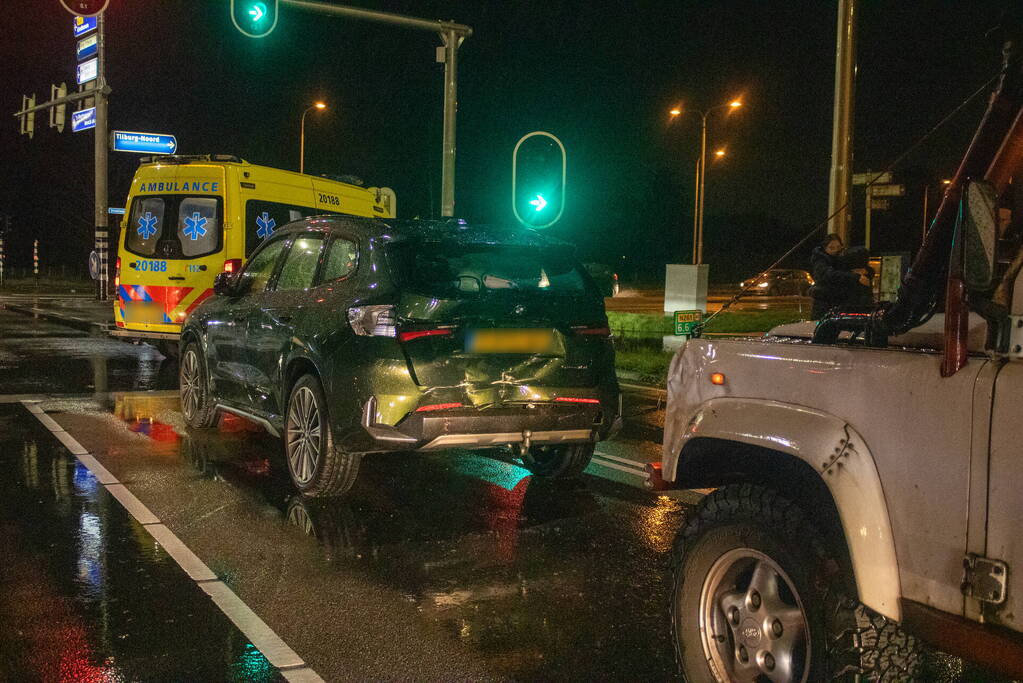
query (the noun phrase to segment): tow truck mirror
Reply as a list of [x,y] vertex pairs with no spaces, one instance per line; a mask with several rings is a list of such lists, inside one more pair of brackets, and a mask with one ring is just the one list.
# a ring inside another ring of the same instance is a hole
[[988,182],[974,181],[967,185],[962,208],[963,223],[961,235],[964,240],[963,249],[963,269],[966,287],[970,291],[986,291],[992,286],[995,264],[995,248],[997,237],[997,200],[995,188]]

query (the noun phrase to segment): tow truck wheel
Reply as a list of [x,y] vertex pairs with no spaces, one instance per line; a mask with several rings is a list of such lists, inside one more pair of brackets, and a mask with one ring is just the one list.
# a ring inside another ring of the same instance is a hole
[[672,620],[677,658],[684,678],[691,683],[773,680],[798,683],[828,680],[913,681],[918,674],[919,658],[915,641],[896,626],[845,595],[849,579],[825,547],[823,536],[808,520],[799,507],[769,488],[745,484],[720,488],[703,500],[677,538],[673,551]]
[[288,402],[284,434],[284,444],[289,473],[296,488],[304,495],[310,497],[326,497],[342,495],[350,489],[357,478],[361,455],[339,451],[333,444],[327,404],[320,381],[313,375],[307,373],[292,386]]
[[550,478],[575,478],[582,474],[589,464],[596,445],[592,443],[578,444],[550,445],[545,444],[533,445],[523,459],[524,466],[536,476]]
[[217,422],[215,407],[210,395],[205,363],[199,345],[193,342],[187,345],[179,365],[179,392],[182,412],[187,425],[193,428],[207,428],[215,426]]

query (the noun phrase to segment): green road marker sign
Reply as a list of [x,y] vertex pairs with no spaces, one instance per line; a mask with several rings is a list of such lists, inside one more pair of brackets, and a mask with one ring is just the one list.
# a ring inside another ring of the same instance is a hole
[[702,320],[702,310],[686,310],[684,311],[676,311],[674,314],[675,336],[684,335],[688,336],[692,334],[693,330]]

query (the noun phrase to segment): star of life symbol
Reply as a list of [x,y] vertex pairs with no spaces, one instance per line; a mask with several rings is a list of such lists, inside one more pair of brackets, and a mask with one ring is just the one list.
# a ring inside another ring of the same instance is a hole
[[156,225],[158,221],[157,217],[152,216],[152,212],[147,211],[144,216],[140,216],[138,220],[138,225],[137,232],[143,240],[149,240],[157,231]]
[[256,220],[257,228],[257,236],[264,239],[272,235],[276,224],[275,220],[269,216],[268,212],[263,212],[261,216],[257,216]]
[[207,232],[206,226],[208,221],[206,217],[202,216],[199,212],[194,212],[191,217],[185,217],[185,226],[183,230],[184,235],[194,241],[205,235]]

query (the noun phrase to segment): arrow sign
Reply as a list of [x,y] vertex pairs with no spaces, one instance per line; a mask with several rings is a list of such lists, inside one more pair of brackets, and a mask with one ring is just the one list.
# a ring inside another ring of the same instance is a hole
[[115,151],[152,154],[172,154],[176,151],[177,145],[176,138],[172,135],[122,131],[112,131],[111,142],[111,149]]
[[529,204],[535,206],[535,211],[540,212],[546,207],[548,203],[541,194],[537,194],[535,199],[530,201]]
[[257,3],[252,6],[248,13],[252,18],[254,22],[258,22],[262,19],[266,12],[266,6],[262,3]]

